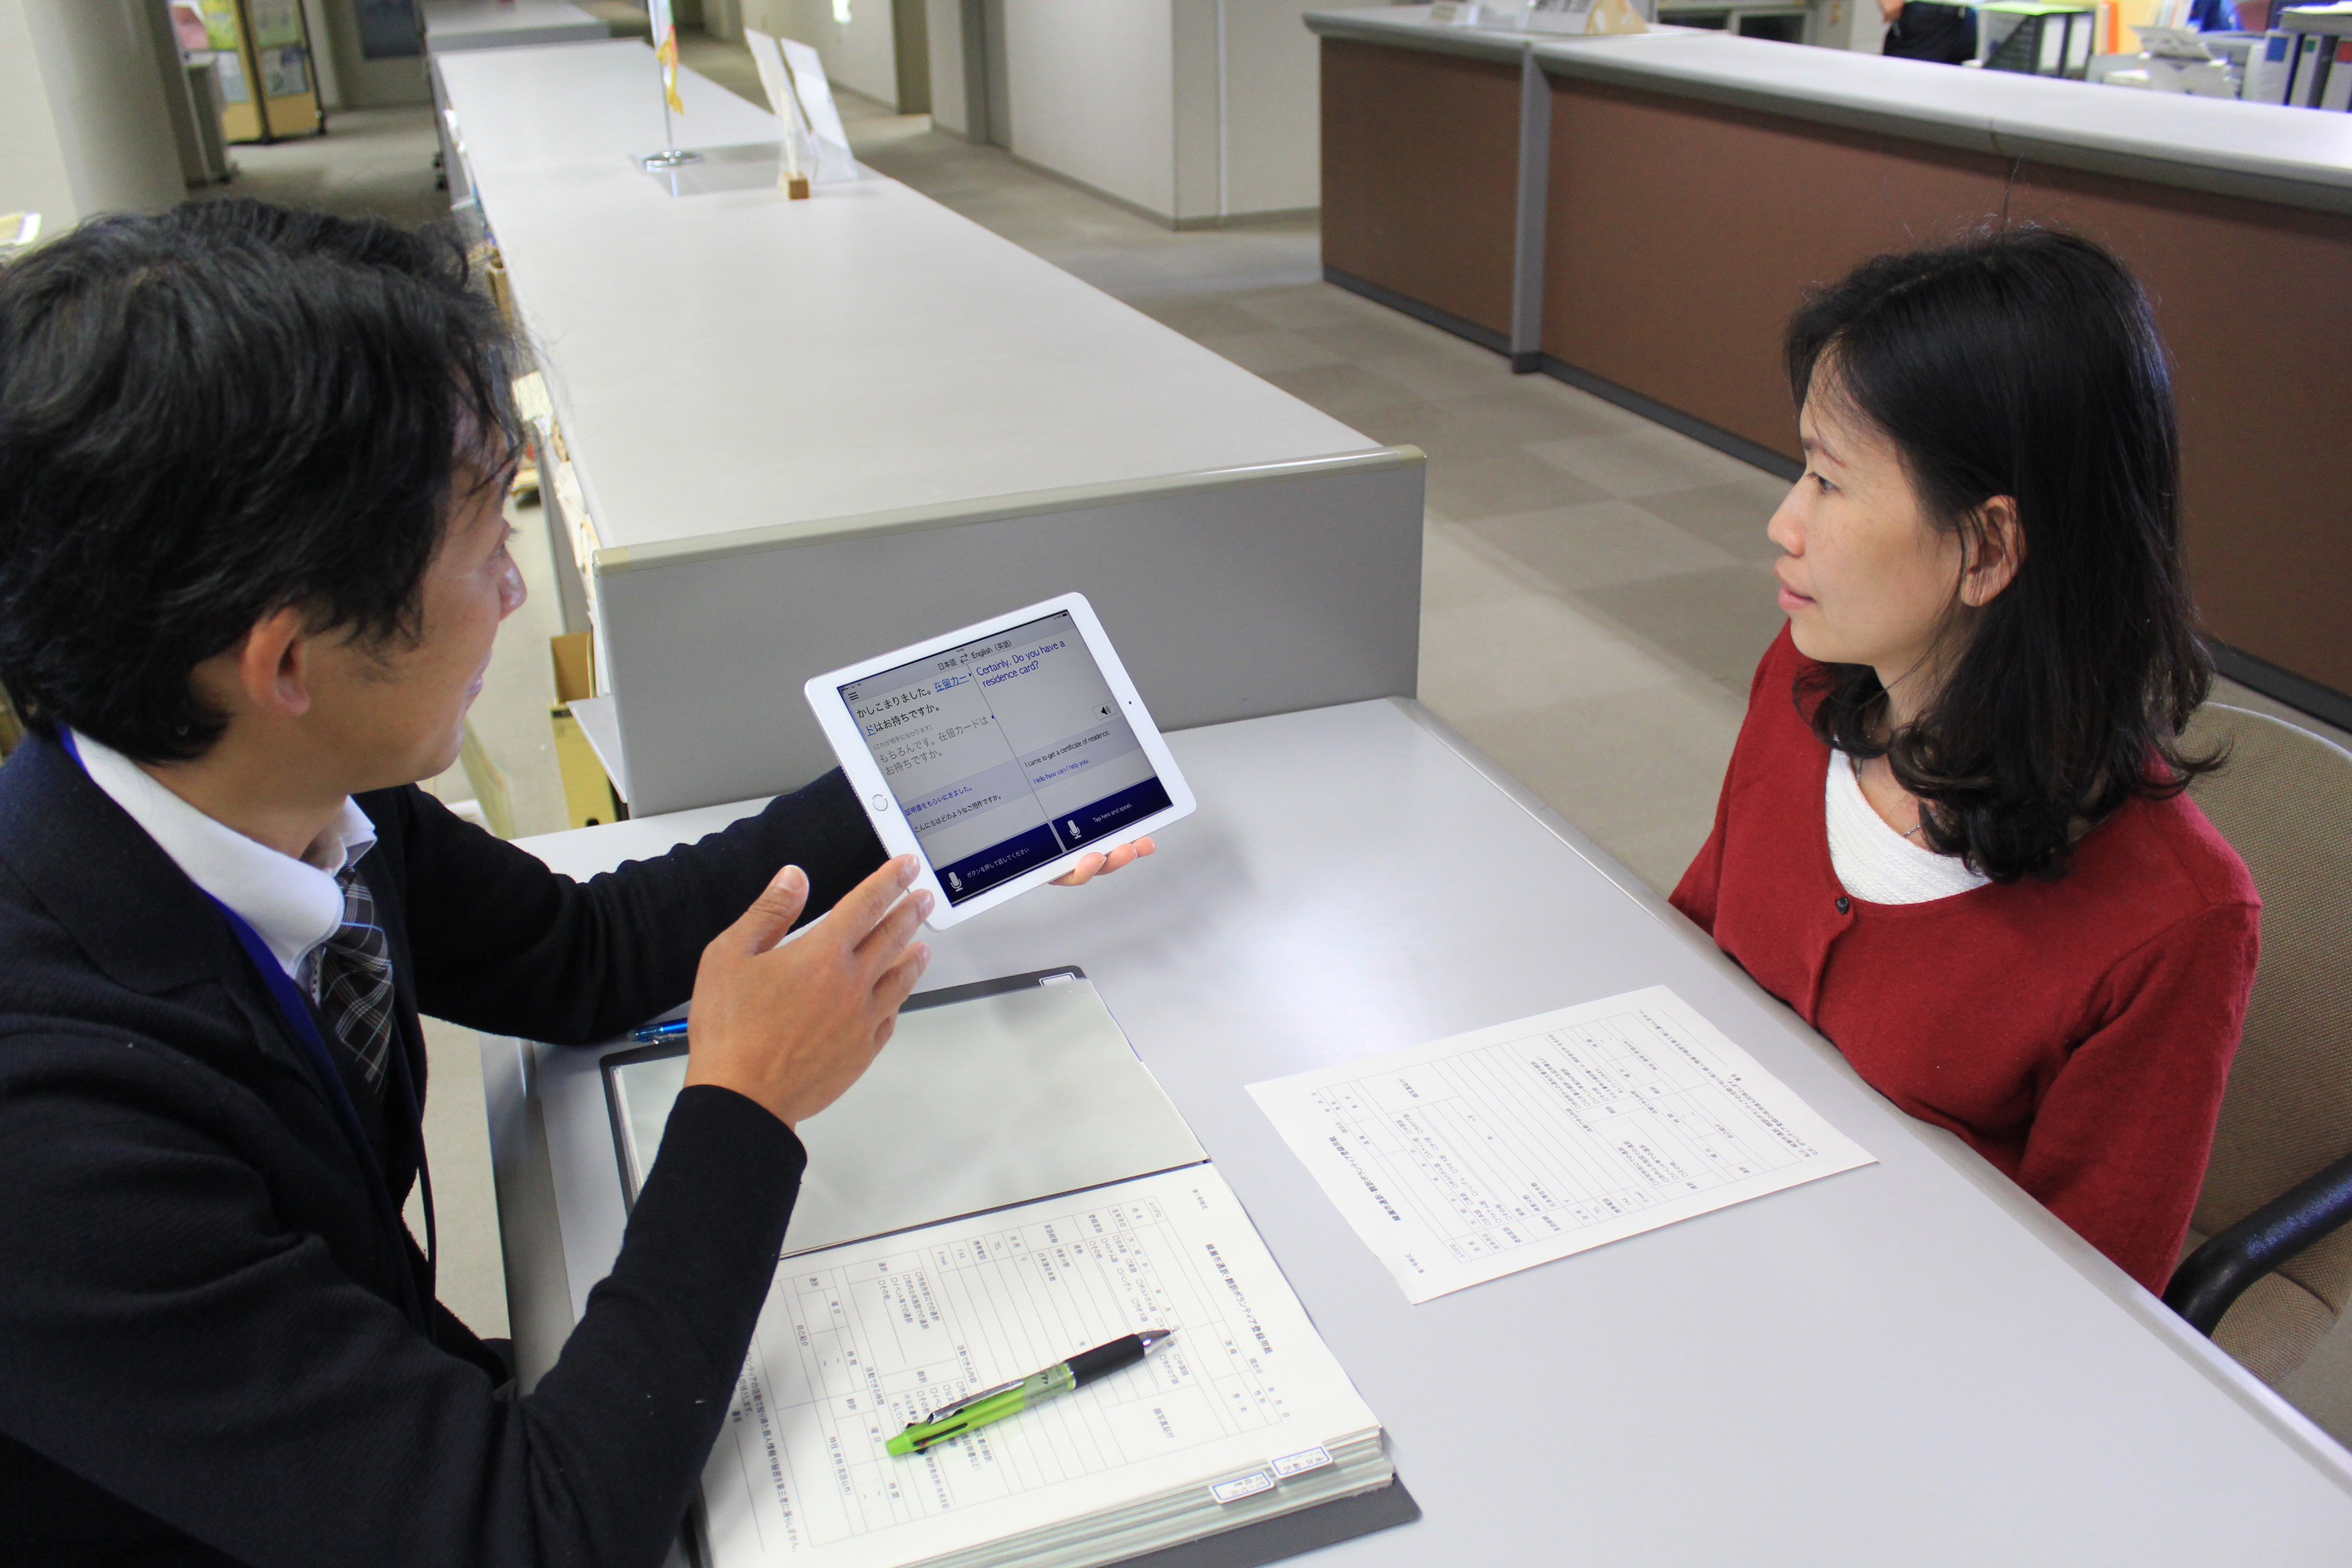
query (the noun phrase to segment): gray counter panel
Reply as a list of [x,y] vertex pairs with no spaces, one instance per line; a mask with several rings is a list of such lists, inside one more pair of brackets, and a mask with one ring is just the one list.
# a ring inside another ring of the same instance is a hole
[[1399,450],[1061,501],[1049,498],[909,521],[874,517],[762,547],[750,542],[719,554],[630,555],[621,570],[601,556],[594,586],[634,812],[662,811],[792,788],[835,764],[801,691],[805,679],[976,619],[1075,589],[1088,595],[1160,726],[1175,729],[1416,690],[1423,465],[1417,450]]

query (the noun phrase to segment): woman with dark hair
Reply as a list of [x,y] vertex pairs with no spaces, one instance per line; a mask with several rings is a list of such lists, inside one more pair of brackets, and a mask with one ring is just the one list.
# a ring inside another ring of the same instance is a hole
[[2175,1261],[2200,1185],[2256,960],[2258,900],[2243,865],[2181,791],[2216,761],[2183,754],[2178,737],[2211,679],[2180,574],[2176,527],[2177,450],[2168,375],[2146,296],[2113,256],[2075,236],[2027,229],[1868,262],[1797,311],[1785,347],[1808,468],[1769,523],[1788,626],[1760,663],[1710,837],[1672,899],[1728,953],[1838,1046],[1862,1076],[1907,1111],[1956,1132],[2147,1287],[2160,1290]]

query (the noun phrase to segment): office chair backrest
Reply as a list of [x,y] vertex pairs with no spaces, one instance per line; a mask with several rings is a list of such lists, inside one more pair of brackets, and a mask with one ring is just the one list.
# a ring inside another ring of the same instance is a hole
[[[2198,781],[2191,796],[2245,862],[2263,900],[2259,967],[2208,1171],[2192,1221],[2190,1248],[2352,1150],[2352,754],[2307,731],[2252,711],[2209,702],[2192,721],[2184,738],[2191,753],[2231,747],[2229,765]],[[2215,1341],[2259,1375],[2273,1383],[2299,1363],[2352,1300],[2352,1226],[2291,1259],[2241,1297],[2216,1330]]]

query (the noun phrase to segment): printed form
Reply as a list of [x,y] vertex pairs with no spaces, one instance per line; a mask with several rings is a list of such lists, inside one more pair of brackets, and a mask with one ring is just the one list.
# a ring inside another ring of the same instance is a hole
[[[733,1403],[703,1478],[707,1525],[718,1563],[788,1563],[831,1568],[908,1563],[1251,1471],[1378,1426],[1318,1337],[1231,1190],[1206,1163],[925,1229],[785,1259],[771,1289]],[[1174,1328],[1176,1336],[1142,1363],[916,1456],[892,1457],[883,1445],[904,1426],[972,1393],[1043,1370],[1075,1353],[1145,1328]]]
[[1250,1092],[1360,1237],[1382,1261],[1413,1303],[1874,1161],[1663,985],[1250,1088]]

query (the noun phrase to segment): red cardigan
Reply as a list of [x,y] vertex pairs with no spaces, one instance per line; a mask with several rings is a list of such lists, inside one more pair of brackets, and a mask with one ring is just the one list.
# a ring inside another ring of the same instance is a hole
[[2189,800],[2131,801],[2078,843],[2071,873],[2053,883],[2028,878],[1916,905],[1881,905],[1849,898],[1832,868],[1823,806],[1829,749],[1814,736],[1791,696],[1793,680],[1811,665],[1783,630],[1759,667],[1710,836],[1671,900],[1754,977],[1835,1044],[1866,1080],[1911,1115],[1951,1130],[2148,1289],[2160,1292],[2178,1255],[2200,1184],[2256,962],[2258,895],[2239,858]]

